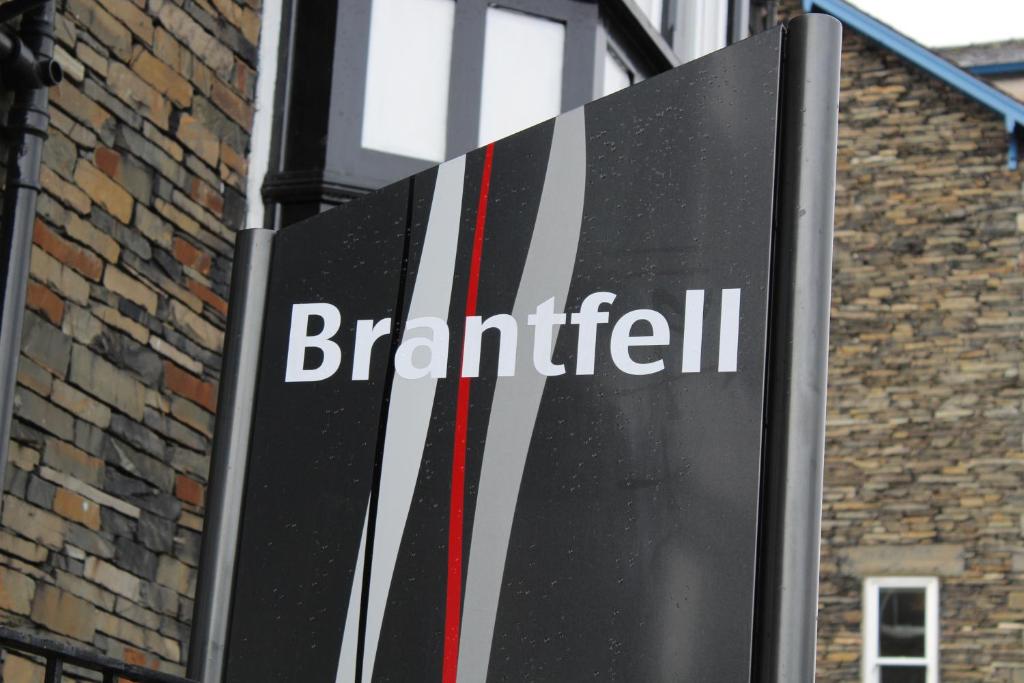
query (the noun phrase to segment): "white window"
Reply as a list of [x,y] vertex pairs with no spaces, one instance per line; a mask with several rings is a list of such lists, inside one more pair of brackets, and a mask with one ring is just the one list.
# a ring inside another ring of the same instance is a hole
[[645,73],[637,56],[624,46],[624,36],[606,21],[599,32],[599,51],[603,42],[604,54],[603,64],[599,64],[598,83],[599,87],[598,96],[608,95],[645,80],[651,73]]
[[611,49],[607,49],[605,56],[602,95],[608,95],[628,87],[633,84],[635,76],[626,65],[621,57]]
[[678,48],[680,58],[685,63],[726,46],[729,9],[729,0],[680,0],[681,13],[679,21],[683,34],[682,43]]
[[863,642],[862,683],[939,683],[938,645],[939,629],[939,583],[936,577],[874,577],[865,579],[863,595]]
[[[358,0],[334,0],[337,10],[326,14],[321,31],[314,2],[290,19],[294,2],[263,0],[268,29],[260,51],[259,104],[254,135],[265,143],[254,147],[248,192],[254,200],[262,194],[273,211],[267,225],[298,220],[322,204],[332,204],[428,168],[432,163],[459,155],[670,68],[675,60],[666,39],[654,30],[679,0]],[[259,201],[251,201],[251,225],[263,224]],[[280,53],[284,83],[275,88],[273,68]],[[320,203],[296,199],[299,195],[321,197]],[[296,33],[286,29],[294,20]],[[278,51],[275,37],[284,41]]]
[[367,148],[429,161],[443,161],[446,156],[446,135],[453,32],[456,4],[453,0],[374,0],[371,12],[364,112],[362,123],[362,145]]
[[563,64],[566,34],[565,24],[550,19],[500,7],[487,7],[486,16],[479,135],[479,144],[485,144],[523,129],[561,113]]

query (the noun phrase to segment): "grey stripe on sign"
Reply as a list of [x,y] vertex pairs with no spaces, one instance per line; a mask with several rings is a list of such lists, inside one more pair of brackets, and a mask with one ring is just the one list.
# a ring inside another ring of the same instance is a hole
[[[396,374],[392,381],[384,443],[376,520],[372,520],[375,535],[372,553],[369,592],[367,603],[365,649],[363,657],[363,681],[371,680],[388,594],[418,475],[435,398],[436,380],[429,377],[413,380],[405,379]],[[422,252],[410,302],[408,318],[435,316],[444,320],[448,318],[461,213],[465,160],[464,155],[439,166]],[[346,649],[343,644],[337,679],[338,683],[354,681],[354,650]],[[344,634],[358,633],[358,610],[349,610]],[[405,331],[403,341],[427,335],[422,329]],[[353,673],[342,679],[343,671]],[[356,624],[348,623],[354,615]],[[365,532],[361,545],[365,547]],[[351,656],[351,663],[343,656]]]
[[[371,566],[363,663],[363,682],[371,679],[388,595],[418,476],[435,397],[436,379],[429,377],[413,380],[403,378],[395,374],[393,381],[386,427]],[[434,316],[447,321],[454,275],[466,158],[462,156],[443,164],[439,168],[423,246],[407,319]],[[403,335],[403,341],[428,335],[421,328],[407,330]]]
[[[546,379],[533,370],[532,344],[518,344],[516,376],[497,378],[486,436],[470,546],[459,651],[458,678],[459,683],[478,683],[486,680],[506,557],[521,481]],[[527,316],[541,303],[554,296],[556,313],[563,313],[576,257],[582,220],[586,175],[586,144],[584,112],[582,107],[557,117],[536,223],[512,313],[524,330]]]

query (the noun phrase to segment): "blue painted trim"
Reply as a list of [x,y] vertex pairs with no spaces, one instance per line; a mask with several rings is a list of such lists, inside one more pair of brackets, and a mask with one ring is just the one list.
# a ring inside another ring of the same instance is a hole
[[987,64],[983,64],[967,67],[966,70],[973,74],[983,76],[1024,74],[1024,61]]
[[833,16],[845,25],[862,34],[991,109],[1001,114],[1005,118],[1009,139],[1008,162],[1011,168],[1016,168],[1019,137],[1024,130],[1024,104],[939,56],[929,49],[851,5],[843,0],[803,0],[804,11],[810,12],[815,9]]

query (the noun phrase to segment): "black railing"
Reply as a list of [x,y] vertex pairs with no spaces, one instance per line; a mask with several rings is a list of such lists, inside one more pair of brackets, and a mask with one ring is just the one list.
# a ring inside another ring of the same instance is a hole
[[20,632],[0,625],[0,649],[10,652],[18,652],[37,656],[45,661],[45,670],[44,683],[61,683],[65,665],[101,674],[103,683],[114,683],[120,679],[124,679],[138,683],[195,683],[195,681],[166,673],[124,663],[118,660],[77,647],[46,638]]

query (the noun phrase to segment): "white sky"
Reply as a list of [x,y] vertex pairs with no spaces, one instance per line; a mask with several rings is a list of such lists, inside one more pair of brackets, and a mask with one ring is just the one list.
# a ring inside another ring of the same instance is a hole
[[932,47],[962,45],[1024,38],[1024,0],[850,0],[852,4],[921,43]]

